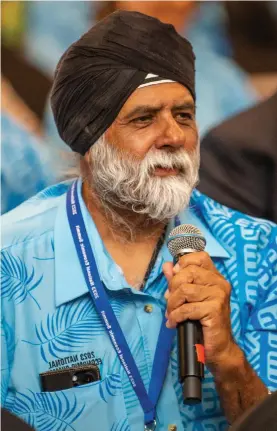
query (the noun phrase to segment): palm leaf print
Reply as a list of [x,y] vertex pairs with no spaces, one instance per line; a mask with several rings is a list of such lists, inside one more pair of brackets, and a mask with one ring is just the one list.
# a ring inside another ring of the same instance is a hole
[[65,352],[78,352],[83,345],[88,342],[101,333],[105,332],[104,326],[96,313],[93,309],[90,299],[86,299],[76,303],[61,305],[53,315],[48,314],[46,320],[35,326],[36,336],[36,342],[24,340],[23,341],[33,345],[40,346],[41,355],[45,362],[48,362],[47,356],[58,358],[64,356]]
[[13,358],[15,345],[15,334],[13,328],[8,324],[4,318],[2,318],[1,325],[1,336],[6,338],[5,339],[5,343],[7,348],[7,359],[9,364],[13,362]]
[[75,430],[72,425],[82,413],[86,405],[78,406],[75,393],[72,398],[65,395],[63,391],[52,393],[48,392],[42,393],[35,393],[29,390],[25,393],[17,393],[12,411],[27,422],[38,431],[58,431]]
[[[9,393],[1,394],[2,398],[3,398],[2,403],[3,408],[4,408],[12,412],[13,412],[14,407],[15,393],[11,393],[11,392]],[[5,397],[6,395],[6,399]]]
[[59,184],[52,186],[50,186],[46,188],[28,200],[26,203],[32,203],[33,201],[46,199],[49,198],[54,198],[59,196],[63,194],[67,191],[68,187],[68,184],[64,183],[59,183]]
[[15,346],[14,331],[11,326],[9,326],[5,319],[2,318],[1,325],[1,354],[2,358],[1,363],[1,396],[2,404],[5,404],[5,399],[7,395],[9,382],[10,378],[10,367],[13,362],[14,350]]
[[37,429],[40,431],[57,431],[76,430],[72,425],[80,416],[85,408],[85,403],[82,407],[78,406],[76,394],[70,401],[63,391],[59,392],[51,393],[48,392],[37,394],[37,398],[39,406],[39,411],[37,415],[36,422]]
[[6,407],[6,397],[8,392],[8,388],[10,377],[8,371],[7,373],[7,369],[1,369],[1,405],[2,405]]
[[26,264],[19,257],[13,256],[9,251],[2,251],[1,254],[1,259],[2,263],[1,268],[1,274],[2,296],[6,297],[10,300],[14,300],[15,304],[19,304],[23,302],[28,296],[35,302],[39,309],[41,309],[39,304],[31,292],[36,289],[43,279],[43,274],[39,279],[35,279],[35,274],[34,267],[30,270],[28,270]]
[[120,291],[113,291],[111,296],[110,294],[109,297],[109,301],[115,314],[117,318],[119,318],[121,313],[132,303],[132,300],[129,294],[129,293],[124,292]]
[[129,425],[128,424],[127,417],[126,419],[119,421],[121,422],[114,423],[110,431],[129,431],[130,429]]
[[19,393],[17,394],[13,404],[11,404],[11,411],[16,415],[20,417],[25,421],[32,427],[35,427],[35,423],[36,405],[35,393],[31,392],[33,391],[29,391],[26,393]]
[[33,232],[30,232],[26,234],[27,235],[23,237],[19,236],[21,237],[14,237],[11,241],[11,246],[15,246],[20,243],[26,242],[32,239],[33,237]]
[[[111,372],[119,374],[120,376],[123,393],[127,411],[137,407],[139,403],[137,396],[131,384],[128,376],[120,361],[117,356],[114,362]],[[143,341],[141,337],[130,343],[129,346],[130,350],[138,368],[143,381],[146,386],[149,381],[150,374],[150,370],[148,370],[148,365],[145,359]]]
[[110,396],[115,396],[119,393],[122,393],[122,388],[120,375],[113,374],[108,376],[107,376],[105,380],[102,381],[99,385],[99,394],[103,401],[107,403]]

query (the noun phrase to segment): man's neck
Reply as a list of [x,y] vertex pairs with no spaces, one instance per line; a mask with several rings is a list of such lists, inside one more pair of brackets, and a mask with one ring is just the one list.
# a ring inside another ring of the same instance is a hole
[[[148,269],[157,247],[158,242],[165,229],[165,223],[157,223],[151,222],[141,215],[138,215],[129,211],[119,211],[116,215],[112,215],[112,211],[108,211],[103,205],[100,200],[85,181],[82,190],[83,198],[97,228],[106,249],[114,261],[122,270],[128,284],[134,288],[139,289],[143,286]],[[128,230],[126,227],[126,219],[127,220]]]
[[84,201],[101,237],[104,242],[107,240],[116,242],[120,242],[130,246],[134,243],[136,244],[146,242],[154,242],[159,239],[165,228],[167,222],[159,222],[151,220],[146,215],[134,213],[133,211],[109,207],[108,205],[104,205],[91,187],[84,181],[82,189],[82,194]]

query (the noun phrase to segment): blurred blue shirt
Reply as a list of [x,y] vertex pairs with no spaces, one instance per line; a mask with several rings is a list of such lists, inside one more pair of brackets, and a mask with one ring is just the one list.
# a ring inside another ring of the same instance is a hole
[[6,113],[2,113],[1,116],[1,208],[1,215],[9,211],[40,191],[56,181],[58,176],[53,163],[50,159],[50,154],[45,143],[41,141],[30,133]]
[[28,3],[27,18],[27,25],[25,37],[25,50],[24,55],[35,65],[48,75],[52,76],[56,66],[63,52],[84,33],[85,33],[94,21],[94,9],[91,1],[36,1]]

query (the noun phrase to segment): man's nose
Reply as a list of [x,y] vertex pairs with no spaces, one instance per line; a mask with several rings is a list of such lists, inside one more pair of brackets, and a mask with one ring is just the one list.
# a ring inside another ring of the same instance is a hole
[[184,131],[176,121],[173,117],[165,119],[161,119],[161,123],[160,128],[161,126],[160,134],[156,142],[156,148],[161,148],[166,146],[169,147],[173,147],[178,148],[183,146],[185,141],[185,135]]

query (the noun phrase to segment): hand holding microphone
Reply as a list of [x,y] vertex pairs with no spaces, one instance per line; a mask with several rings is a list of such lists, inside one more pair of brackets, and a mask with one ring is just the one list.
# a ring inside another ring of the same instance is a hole
[[181,225],[174,229],[169,236],[168,247],[175,260],[175,266],[171,263],[165,263],[163,269],[168,282],[168,290],[165,295],[167,302],[167,326],[173,328],[177,326],[178,330],[179,370],[180,381],[183,385],[184,402],[189,404],[201,402],[201,380],[203,376],[203,354],[201,346],[204,342],[206,364],[213,374],[220,372],[229,356],[236,353],[237,346],[232,337],[230,317],[230,297],[231,289],[230,285],[218,271],[207,253],[203,251],[205,246],[205,240],[198,229],[190,225]]

